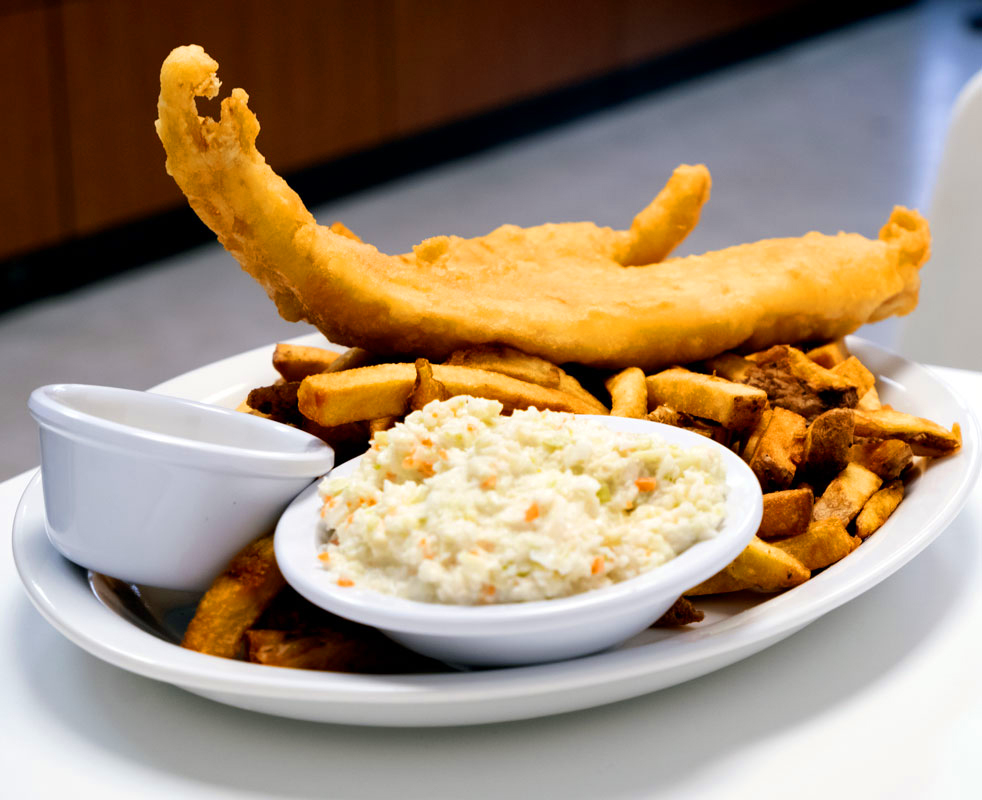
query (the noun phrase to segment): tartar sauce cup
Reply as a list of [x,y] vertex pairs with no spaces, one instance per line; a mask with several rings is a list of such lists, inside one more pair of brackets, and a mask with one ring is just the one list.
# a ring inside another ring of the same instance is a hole
[[272,530],[282,510],[314,479],[328,472],[334,464],[334,450],[314,436],[282,424],[229,409],[151,393],[108,387],[58,383],[37,388],[27,404],[39,427],[46,532],[52,544],[63,556],[84,567],[132,583],[177,590],[203,591],[246,543]]
[[[652,625],[684,592],[707,579],[731,562],[756,534],[762,515],[762,495],[758,480],[747,464],[728,448],[692,432],[644,420],[601,416],[586,416],[616,431],[657,434],[669,444],[716,448],[723,462],[727,482],[726,518],[717,536],[697,543],[663,565],[615,585],[562,598],[539,601],[471,606],[419,602],[354,586],[342,587],[331,581],[317,558],[319,535],[317,523],[321,502],[315,485],[308,488],[286,509],[275,530],[275,554],[284,578],[306,599],[335,614],[376,628],[408,648],[448,663],[464,666],[507,666],[562,660],[602,651],[621,643]],[[331,476],[347,476],[356,469],[359,458],[337,467]]]

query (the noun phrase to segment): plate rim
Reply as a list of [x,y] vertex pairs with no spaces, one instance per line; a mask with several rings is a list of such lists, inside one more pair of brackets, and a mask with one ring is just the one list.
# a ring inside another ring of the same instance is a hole
[[[971,407],[934,371],[879,345],[854,336],[847,339],[850,350],[875,352],[878,357],[889,357],[929,379],[962,413],[963,448],[956,458],[965,458],[959,481],[923,527],[900,547],[874,558],[872,564],[847,570],[843,580],[821,580],[826,575],[841,575],[836,565],[807,583],[709,628],[692,628],[657,642],[559,663],[464,673],[398,676],[373,676],[291,670],[220,659],[183,649],[140,630],[102,605],[90,590],[83,570],[60,558],[47,541],[40,519],[40,472],[36,472],[25,489],[15,513],[12,540],[16,570],[34,606],[62,635],[93,655],[120,668],[243,707],[237,700],[275,699],[313,703],[318,713],[305,719],[333,720],[332,706],[340,721],[349,721],[342,710],[362,706],[385,707],[390,715],[365,724],[449,724],[429,716],[405,718],[408,708],[419,710],[462,703],[476,706],[456,724],[494,721],[559,713],[625,699],[694,678],[723,666],[710,664],[722,657],[727,664],[767,647],[878,584],[916,556],[952,522],[964,506],[980,475],[979,424]],[[191,371],[158,385],[152,391],[168,393],[215,371],[216,367],[234,369],[272,351],[268,344]],[[545,710],[503,714],[496,704],[533,697],[553,699]],[[688,668],[686,676],[662,685],[639,689],[629,683]],[[112,639],[107,642],[88,632],[93,611],[100,617],[94,627],[100,631],[108,624]],[[61,607],[56,596],[69,590],[81,604]],[[602,685],[609,689],[603,698],[572,697]],[[309,334],[289,340],[297,343],[324,342],[320,334]],[[820,597],[804,603],[795,602],[802,596],[818,591]],[[724,656],[740,652],[727,662]],[[623,693],[609,691],[619,685]]]

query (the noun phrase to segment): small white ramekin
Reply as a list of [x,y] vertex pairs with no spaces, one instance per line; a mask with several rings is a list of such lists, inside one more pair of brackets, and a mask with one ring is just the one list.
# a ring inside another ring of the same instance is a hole
[[28,406],[40,429],[41,466],[47,534],[55,549],[80,566],[129,582],[163,588],[196,591],[204,589],[246,543],[272,530],[281,511],[311,480],[328,472],[334,464],[334,451],[318,438],[288,426],[233,410],[145,392],[70,383],[40,387],[31,394]]
[[[740,553],[757,531],[762,513],[762,496],[758,480],[746,464],[732,451],[698,434],[644,420],[598,416],[588,416],[614,430],[655,433],[671,445],[715,447],[723,460],[728,488],[725,525],[715,538],[697,543],[671,561],[633,579],[609,587],[564,598],[542,601],[480,606],[459,606],[420,602],[353,587],[340,587],[330,581],[317,558],[319,499],[316,486],[311,486],[290,505],[277,524],[275,539],[276,559],[287,581],[309,601],[340,616],[375,627],[412,650],[454,664],[476,666],[502,666],[556,661],[598,652],[620,643],[653,624],[681,594],[721,570]],[[334,469],[333,476],[350,475],[360,458]]]

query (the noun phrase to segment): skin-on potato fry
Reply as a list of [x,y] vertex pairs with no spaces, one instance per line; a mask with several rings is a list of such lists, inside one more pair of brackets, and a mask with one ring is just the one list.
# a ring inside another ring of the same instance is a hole
[[465,366],[500,373],[524,381],[559,390],[575,396],[595,409],[592,413],[607,414],[607,408],[572,376],[551,362],[537,356],[530,355],[514,348],[498,345],[485,345],[456,351],[446,363],[452,366]]
[[394,416],[387,416],[370,420],[368,423],[369,436],[373,436],[379,432],[391,429],[398,421],[400,417]]
[[675,602],[651,627],[670,628],[678,627],[702,621],[705,617],[704,612],[695,607],[686,597],[680,597]]
[[703,165],[680,165],[674,171],[668,182],[649,206],[636,215],[631,226],[629,243],[619,260],[623,266],[634,266],[652,264],[662,261],[698,224],[702,206],[709,200],[711,185],[710,171]]
[[876,474],[856,463],[849,463],[846,467],[829,485],[814,505],[812,517],[813,521],[835,519],[847,526],[875,492],[880,488],[882,481]]
[[770,423],[774,411],[769,406],[765,406],[757,423],[748,435],[741,454],[743,459],[749,463],[756,451],[762,437]]
[[407,674],[443,670],[442,665],[411,652],[399,646],[374,629],[363,626],[357,631],[328,629],[312,631],[289,631],[254,629],[245,632],[246,659],[251,662],[280,667],[364,674]]
[[514,348],[501,345],[485,345],[455,351],[445,363],[449,365],[464,366],[506,374],[514,378],[549,388],[559,388],[561,370],[555,364],[539,357],[530,355]]
[[875,385],[875,377],[869,369],[865,367],[859,359],[851,355],[848,359],[832,368],[831,372],[842,377],[856,385],[859,398],[863,398]]
[[762,390],[677,367],[646,377],[649,406],[667,405],[676,410],[717,422],[727,428],[735,430],[745,430],[753,427],[758,421],[767,401],[767,396]]
[[[414,364],[399,364],[376,365],[337,373],[323,373],[309,377],[302,382],[298,394],[300,412],[322,425],[332,426],[348,422],[374,419],[387,416],[401,416],[405,411],[417,373]],[[498,400],[509,410],[531,407],[586,414],[597,413],[593,407],[566,393],[517,380],[501,374],[459,366],[432,365],[433,375],[453,396],[463,394]]]
[[865,394],[861,396],[857,404],[856,408],[862,410],[870,411],[879,410],[882,406],[877,389],[874,384]]
[[611,415],[616,416],[638,418],[645,418],[648,412],[648,392],[643,371],[635,367],[631,367],[613,375],[604,384],[611,396]]
[[856,518],[856,529],[858,538],[865,539],[877,530],[883,525],[900,503],[904,495],[904,486],[902,481],[894,480],[872,495]]
[[433,377],[432,365],[425,359],[419,359],[415,360],[416,377],[409,398],[409,410],[419,410],[429,403],[448,399],[451,395],[444,385]]
[[297,395],[300,381],[292,381],[287,383],[274,384],[269,386],[258,387],[250,391],[246,401],[246,405],[267,417],[283,423],[298,426],[302,423],[302,416],[298,410]]
[[800,459],[802,446],[805,437],[806,425],[804,418],[784,408],[774,408],[768,426],[759,440],[748,464],[757,477],[764,492],[786,489],[790,486],[794,478],[797,463]]
[[816,417],[809,427],[806,433],[801,464],[802,474],[810,480],[823,483],[841,471],[849,460],[849,453],[854,439],[854,417],[849,409],[832,409]]
[[700,371],[735,382],[744,383],[754,363],[745,357],[732,352],[726,352],[706,360],[700,364]]
[[958,430],[949,431],[933,421],[885,408],[875,411],[854,410],[855,424],[855,434],[857,438],[883,439],[899,439],[908,443],[915,455],[938,457],[951,454],[962,446]]
[[848,379],[820,366],[796,348],[786,345],[778,345],[752,356],[755,366],[750,369],[745,383],[764,390],[772,406],[784,407],[801,415],[809,422],[829,408],[853,407],[857,404],[859,395],[857,386]]
[[651,421],[676,427],[682,427],[679,413],[670,407],[663,405],[659,405],[648,414],[645,418]]
[[860,464],[876,474],[884,481],[891,481],[897,478],[913,461],[913,452],[909,444],[898,439],[889,439],[882,441],[871,440],[854,444],[850,449],[848,460]]
[[831,369],[848,359],[850,355],[844,341],[840,339],[811,349],[806,352],[807,356],[816,363],[827,369]]
[[816,570],[830,565],[840,560],[853,551],[860,543],[860,539],[849,534],[842,522],[836,519],[827,519],[819,521],[812,522],[804,533],[773,543],[779,548],[800,561],[808,570]]
[[763,496],[763,516],[757,534],[758,538],[768,541],[783,539],[803,533],[807,529],[811,519],[814,497],[811,488],[806,487],[766,493]]
[[775,546],[755,537],[734,561],[717,574],[685,593],[688,597],[703,595],[724,593],[749,589],[762,592],[775,592],[784,590],[805,582],[810,576],[810,570],[794,557]]
[[248,545],[234,557],[226,569],[214,582],[202,598],[183,638],[182,647],[200,652],[233,659],[240,655],[244,635],[286,584],[275,560],[272,536],[267,536]]
[[323,371],[330,372],[338,372],[370,365],[375,362],[375,355],[369,351],[359,347],[352,347],[342,353]]
[[278,343],[275,347],[272,360],[274,369],[288,382],[298,382],[310,375],[325,371],[341,354],[323,348],[286,343]]

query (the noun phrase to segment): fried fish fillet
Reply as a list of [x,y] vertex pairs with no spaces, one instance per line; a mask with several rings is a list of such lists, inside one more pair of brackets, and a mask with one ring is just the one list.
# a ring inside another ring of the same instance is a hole
[[639,261],[663,257],[689,230],[710,190],[706,167],[681,167],[652,205],[640,213],[629,231],[617,231],[586,222],[541,225],[525,229],[508,224],[474,240],[441,235],[424,240],[410,253],[389,257],[366,243],[318,225],[297,195],[272,171],[254,145],[260,127],[241,88],[222,101],[220,121],[198,115],[194,98],[218,95],[217,63],[197,45],[175,48],[162,65],[157,130],[167,153],[167,168],[199,216],[272,298],[284,319],[309,321],[335,342],[384,354],[411,354],[439,362],[460,348],[493,343],[507,345],[556,363],[575,362],[614,370],[636,365],[646,370],[707,358],[729,349],[759,350],[778,343],[837,339],[866,323],[909,312],[916,306],[920,267],[929,254],[928,223],[915,211],[897,207],[875,241],[853,233],[767,240],[700,255],[635,266]]

